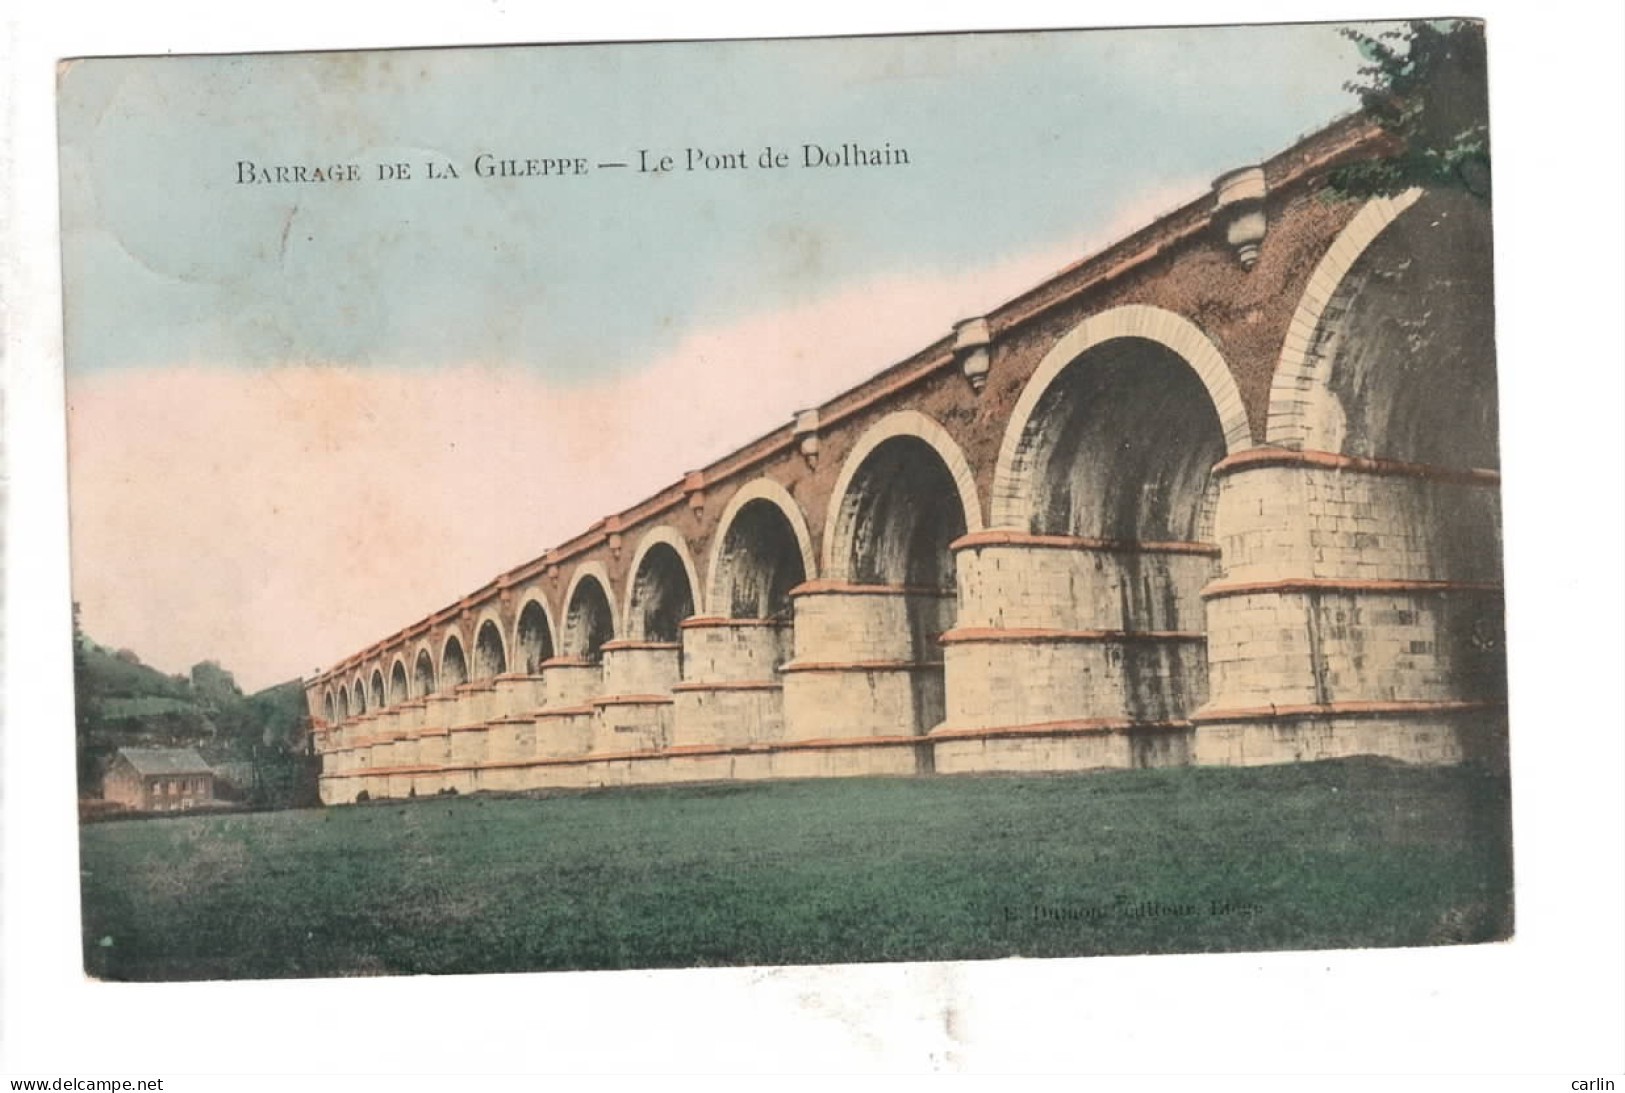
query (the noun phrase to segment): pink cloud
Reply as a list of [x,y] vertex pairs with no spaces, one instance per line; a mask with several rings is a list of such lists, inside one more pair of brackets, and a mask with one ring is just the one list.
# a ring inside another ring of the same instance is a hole
[[103,643],[132,648],[153,665],[177,672],[204,658],[219,659],[250,689],[313,671],[445,604],[489,579],[787,420],[795,409],[823,401],[946,333],[953,320],[986,311],[1197,191],[1189,186],[1157,192],[1123,210],[1103,230],[989,266],[935,276],[879,278],[794,309],[756,315],[722,328],[700,331],[637,373],[593,385],[557,386],[539,369],[477,362],[431,371],[294,366],[252,370],[198,364],[71,375],[68,388],[74,587],[87,631]]

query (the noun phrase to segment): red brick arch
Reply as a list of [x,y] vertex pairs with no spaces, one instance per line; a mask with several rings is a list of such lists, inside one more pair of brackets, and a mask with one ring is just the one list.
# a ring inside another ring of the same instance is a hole
[[693,615],[704,614],[703,590],[692,555],[686,540],[676,529],[664,524],[651,529],[640,539],[627,572],[628,576],[621,609],[621,634],[636,639],[644,637],[634,615],[638,593],[638,583],[641,567],[650,550],[661,544],[671,548],[683,566],[693,603]]
[[937,454],[951,476],[958,493],[968,533],[983,529],[982,506],[976,490],[973,471],[959,446],[941,425],[929,416],[914,410],[901,410],[888,415],[866,431],[846,458],[832,492],[822,544],[822,568],[824,577],[833,580],[849,580],[853,510],[857,500],[853,493],[854,483],[866,460],[883,444],[890,440],[906,437],[921,441]]
[[588,581],[595,582],[601,590],[607,607],[610,631],[606,638],[614,638],[616,634],[613,585],[606,567],[601,561],[592,560],[583,562],[576,567],[564,597],[564,632],[555,636],[559,653],[574,656],[586,655],[587,649],[576,648],[591,637],[578,632],[584,621],[575,616],[577,594]]
[[1158,344],[1176,355],[1193,371],[1207,391],[1219,420],[1228,455],[1252,447],[1250,430],[1241,396],[1230,370],[1217,348],[1194,323],[1172,312],[1145,305],[1124,305],[1090,316],[1067,333],[1047,353],[1024,388],[1008,422],[995,471],[989,525],[994,528],[1026,529],[1032,514],[1033,500],[1029,464],[1034,453],[1043,440],[1034,424],[1035,413],[1052,384],[1084,353],[1114,339],[1139,339]]
[[755,479],[741,487],[733,495],[718,522],[712,539],[708,562],[705,601],[713,613],[726,615],[729,611],[729,588],[724,585],[728,579],[730,566],[724,551],[729,532],[740,513],[750,502],[760,500],[773,505],[782,513],[795,537],[806,579],[812,580],[818,575],[817,563],[807,522],[799,504],[785,488],[774,480],[765,477]]
[[546,635],[545,652],[549,655],[556,655],[561,637],[556,615],[543,588],[539,583],[526,588],[518,597],[510,643],[510,669],[514,671],[526,671],[523,656],[525,643],[522,628],[527,609],[533,604],[540,610]]
[[1272,380],[1265,441],[1271,447],[1335,452],[1341,450],[1341,418],[1328,387],[1331,357],[1325,350],[1323,329],[1329,308],[1356,262],[1384,231],[1422,196],[1423,191],[1415,187],[1397,196],[1370,199],[1339,234],[1315,268],[1295,310]]

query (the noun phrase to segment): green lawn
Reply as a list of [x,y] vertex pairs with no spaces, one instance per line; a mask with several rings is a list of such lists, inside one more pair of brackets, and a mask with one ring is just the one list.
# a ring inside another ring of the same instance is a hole
[[953,959],[1459,943],[1505,938],[1512,930],[1510,840],[1506,779],[1470,768],[1432,769],[1356,760],[1250,769],[1190,768],[1042,776],[957,776],[796,781],[555,793],[536,797],[448,797],[301,811],[88,824],[81,831],[86,969],[97,977],[134,980]]

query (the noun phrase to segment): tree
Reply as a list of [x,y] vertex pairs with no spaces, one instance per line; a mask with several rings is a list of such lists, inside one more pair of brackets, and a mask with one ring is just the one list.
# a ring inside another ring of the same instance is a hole
[[76,765],[80,796],[90,796],[99,784],[99,763],[93,748],[92,734],[98,718],[88,684],[89,678],[85,648],[86,639],[81,626],[79,602],[72,603],[72,661],[75,697],[75,737]]
[[1334,171],[1328,182],[1337,195],[1357,198],[1391,196],[1415,186],[1462,189],[1486,201],[1490,199],[1490,155],[1484,27],[1480,21],[1409,21],[1404,27],[1371,35],[1357,28],[1345,28],[1339,33],[1355,42],[1367,64],[1357,70],[1364,80],[1347,82],[1345,88],[1359,97],[1364,112],[1393,140],[1395,149],[1390,155],[1345,165]]
[[194,693],[207,709],[218,712],[230,709],[240,703],[243,696],[231,672],[225,669],[217,661],[207,660],[192,666],[190,670],[190,684]]

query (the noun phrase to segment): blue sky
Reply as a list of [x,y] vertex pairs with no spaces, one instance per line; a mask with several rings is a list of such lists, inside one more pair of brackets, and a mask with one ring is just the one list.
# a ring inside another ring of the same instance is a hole
[[[60,80],[68,368],[79,372],[185,363],[224,367],[319,362],[412,369],[468,361],[526,366],[568,385],[635,370],[697,329],[815,300],[865,279],[906,273],[927,276],[1039,248],[1102,224],[1136,194],[1189,182],[1193,196],[1218,172],[1265,157],[1355,105],[1342,86],[1360,62],[1332,25],[1181,30],[1019,33],[864,39],[100,60],[71,67]],[[668,174],[596,171],[584,178],[479,180],[467,168],[477,154],[633,159],[638,151],[790,149],[807,142],[906,147],[908,168]],[[241,186],[235,182],[237,162],[359,164],[368,182],[340,185]],[[405,184],[372,182],[376,162],[411,161],[419,178]],[[454,182],[421,179],[426,160],[452,162],[464,176]]]
[[[64,277],[74,588],[87,632],[173,671],[213,657],[254,686],[314,670],[456,599],[471,589],[843,390],[1207,188],[1219,173],[1269,157],[1355,105],[1343,86],[1360,62],[1334,26],[1299,26],[89,60],[59,75]],[[585,177],[484,179],[471,170],[478,155],[637,162],[642,149],[677,160],[670,174],[591,168]],[[799,166],[804,143],[906,148],[907,167],[835,169]],[[239,183],[239,163],[357,167],[362,182],[302,184]],[[687,147],[745,154],[749,169],[682,171]],[[791,167],[763,171],[756,158],[768,144],[791,154]],[[379,164],[411,163],[413,181],[378,182]],[[457,168],[457,180],[429,180],[428,162]]]

